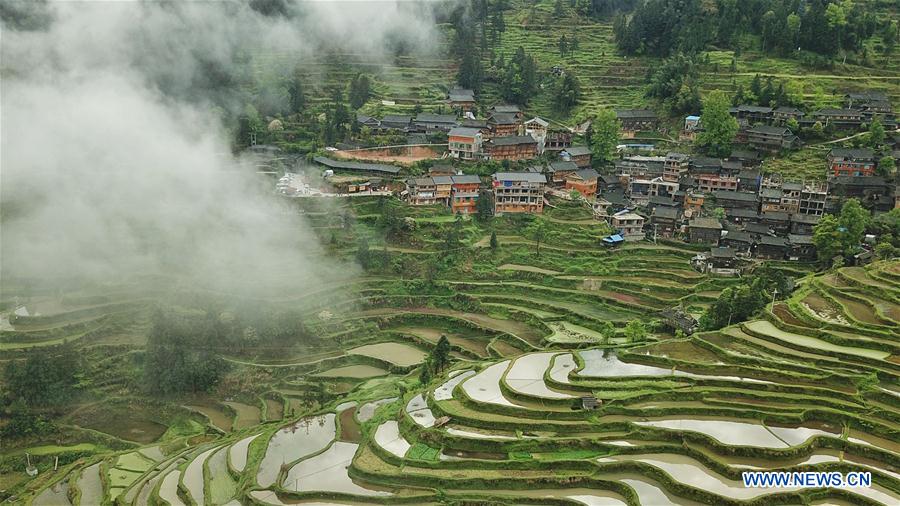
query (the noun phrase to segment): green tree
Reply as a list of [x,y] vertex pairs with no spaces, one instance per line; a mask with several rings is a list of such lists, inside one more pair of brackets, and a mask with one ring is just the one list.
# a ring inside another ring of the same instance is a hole
[[571,72],[566,72],[562,79],[558,80],[554,94],[554,104],[558,112],[568,113],[578,102],[581,96],[581,90],[579,82],[575,75]]
[[832,265],[835,258],[844,258],[857,252],[870,219],[869,213],[861,205],[857,199],[849,199],[843,204],[839,217],[828,214],[824,215],[813,229],[813,242],[816,247],[820,262],[826,266]]
[[564,9],[563,0],[556,0],[554,7],[553,13],[556,18],[560,17],[564,15]]
[[888,260],[894,258],[897,254],[897,249],[888,241],[882,241],[877,244],[875,248],[875,253],[877,257],[881,259]]
[[613,160],[615,155],[620,136],[620,123],[616,116],[615,110],[607,109],[602,109],[595,118],[591,126],[591,147],[594,160],[601,163],[607,163]]
[[896,161],[891,155],[886,155],[879,160],[877,167],[877,171],[880,176],[887,177],[892,177],[896,169]]
[[537,90],[537,65],[533,57],[527,54],[521,45],[514,55],[506,65],[500,76],[500,91],[504,99],[511,103],[525,105]]
[[476,204],[476,218],[480,221],[485,222],[489,221],[493,216],[493,208],[490,196],[488,192],[482,192],[478,197]]
[[290,109],[292,113],[298,113],[302,112],[306,104],[306,99],[303,90],[302,76],[301,75],[298,68],[294,73],[289,85],[288,89],[290,104]]
[[722,91],[717,90],[709,94],[704,101],[701,123],[703,126],[703,130],[698,137],[697,143],[702,150],[711,156],[724,157],[730,155],[734,138],[738,130],[738,123],[729,113],[730,106],[727,95]]
[[24,406],[34,406],[63,405],[73,401],[72,397],[77,389],[82,369],[81,360],[70,343],[57,346],[33,348],[27,352],[24,361],[8,360],[4,375],[6,397],[12,402],[19,402]]
[[546,221],[538,219],[530,229],[530,234],[531,238],[535,241],[536,249],[536,255],[540,257],[540,247],[542,243],[546,237],[547,233]]
[[423,385],[426,385],[430,383],[433,377],[432,372],[433,365],[431,361],[431,357],[429,355],[422,364],[420,370],[419,382]]
[[640,320],[632,320],[625,326],[624,333],[629,343],[633,343],[647,339],[648,331],[644,323]]
[[788,129],[790,129],[793,133],[799,132],[800,128],[799,121],[798,123],[797,119],[792,117],[788,119],[785,125]]
[[869,132],[868,144],[873,147],[878,147],[882,145],[886,139],[886,135],[884,127],[880,119],[876,116],[869,125],[868,134]]
[[834,216],[830,214],[825,214],[819,221],[814,228],[813,239],[819,261],[825,266],[829,266],[835,257],[841,255],[843,251],[838,219]]
[[564,33],[560,38],[558,43],[559,51],[561,56],[565,56],[569,51],[569,44],[567,39]]
[[457,83],[464,88],[470,89],[476,92],[480,91],[484,76],[484,72],[478,52],[472,47],[468,47],[463,54],[457,74]]
[[433,357],[432,362],[435,368],[435,373],[442,373],[450,363],[451,359],[451,345],[446,335],[442,334],[439,339],[438,342],[433,351]]
[[369,77],[363,74],[358,74],[352,78],[349,85],[348,97],[351,108],[355,110],[363,106],[369,98],[371,93],[371,85]]
[[492,251],[496,251],[498,247],[498,241],[497,236],[495,231],[492,231],[490,237],[490,248]]

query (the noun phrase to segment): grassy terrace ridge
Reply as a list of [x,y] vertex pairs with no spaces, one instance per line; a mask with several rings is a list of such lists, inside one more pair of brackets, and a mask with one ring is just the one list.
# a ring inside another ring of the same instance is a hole
[[[894,504],[900,501],[900,374],[896,324],[900,262],[882,262],[816,274],[797,268],[798,289],[751,319],[717,331],[678,337],[660,325],[658,310],[678,303],[697,316],[737,279],[711,278],[690,268],[691,250],[648,242],[610,251],[586,245],[595,223],[561,223],[545,218],[498,217],[486,223],[466,218],[458,245],[447,244],[446,234],[456,225],[437,209],[416,209],[417,229],[381,239],[388,247],[370,247],[366,272],[349,283],[324,285],[308,293],[284,294],[262,302],[286,310],[299,306],[312,338],[282,348],[228,354],[229,369],[221,385],[203,394],[144,406],[117,381],[141,347],[116,344],[115,334],[77,339],[65,312],[56,316],[58,337],[91,354],[110,372],[74,407],[56,441],[36,438],[2,459],[13,470],[29,451],[41,471],[35,480],[18,471],[6,478],[26,502],[47,503],[63,494],[72,505],[100,495],[109,503],[158,504],[180,500],[274,504],[302,501],[372,504],[440,504],[462,496],[503,503],[565,504],[604,501],[614,504],[702,503],[738,505],[826,501],[856,504]],[[867,490],[747,490],[738,483],[745,465],[777,470],[872,471],[875,485]],[[359,256],[359,237],[379,238],[375,223],[364,220],[321,238],[336,255]],[[535,221],[575,234],[572,244],[538,248],[530,233]],[[445,335],[449,343],[449,364],[428,378],[420,376],[422,365]],[[186,292],[168,298],[181,314],[202,314]],[[370,213],[371,201],[344,203],[346,212]],[[634,336],[625,326],[636,319],[645,323],[647,333]],[[582,395],[600,400],[597,410],[580,410]],[[494,250],[482,240],[499,229],[499,246]],[[57,455],[64,464],[55,473],[51,467]]]

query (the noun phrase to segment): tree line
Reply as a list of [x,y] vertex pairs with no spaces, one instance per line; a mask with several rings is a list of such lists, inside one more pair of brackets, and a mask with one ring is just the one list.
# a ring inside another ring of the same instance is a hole
[[831,58],[843,52],[862,50],[864,42],[877,33],[883,40],[885,53],[892,52],[897,40],[897,20],[881,19],[871,10],[871,4],[846,0],[761,0],[745,1],[723,0],[646,0],[637,4],[631,14],[620,13],[614,20],[614,33],[620,50],[627,54],[639,54],[664,57],[679,51],[690,53],[702,51],[711,46],[738,48],[747,35],[756,36],[759,41],[759,49],[770,54],[781,55],[792,54],[799,49]]

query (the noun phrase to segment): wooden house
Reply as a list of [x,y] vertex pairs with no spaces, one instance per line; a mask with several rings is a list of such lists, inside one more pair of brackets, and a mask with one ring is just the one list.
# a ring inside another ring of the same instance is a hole
[[487,158],[496,161],[509,160],[513,161],[533,159],[538,155],[537,146],[537,142],[533,137],[529,136],[511,135],[512,136],[496,137],[492,138],[484,143],[484,151]]
[[598,173],[592,168],[578,170],[566,176],[565,183],[566,190],[574,190],[578,192],[586,198],[593,199],[597,192],[598,178]]

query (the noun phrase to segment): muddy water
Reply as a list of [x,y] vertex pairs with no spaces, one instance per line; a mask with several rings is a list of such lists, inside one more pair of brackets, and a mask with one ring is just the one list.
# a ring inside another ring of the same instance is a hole
[[217,448],[212,448],[202,453],[193,459],[184,470],[183,484],[190,493],[191,497],[199,504],[204,504],[205,501],[204,486],[203,465],[206,460]]
[[773,427],[771,431],[761,424],[721,420],[678,419],[672,420],[633,421],[636,425],[656,427],[672,430],[691,431],[705,434],[724,444],[731,445],[750,446],[770,448],[783,448],[799,444],[815,435],[836,436],[834,434],[817,429],[803,427],[795,428],[785,428]]
[[675,369],[670,369],[634,363],[624,362],[614,355],[603,356],[603,350],[588,350],[580,352],[585,365],[577,374],[582,377],[605,377],[642,376],[678,376],[702,379],[740,381],[755,383],[769,383],[771,382],[748,378],[733,376],[705,375],[686,372]]
[[181,471],[175,470],[165,476],[161,484],[159,492],[159,497],[173,506],[185,506],[184,503],[177,494],[178,483],[181,475]]
[[103,498],[103,488],[100,476],[100,463],[86,467],[83,471],[77,483],[79,490],[81,490],[81,504],[88,505],[101,503]]
[[421,393],[411,399],[407,404],[405,408],[406,411],[413,420],[419,425],[425,428],[429,428],[434,426],[436,422],[436,419],[431,409],[427,407],[426,401]]
[[421,363],[426,356],[425,352],[409,345],[400,343],[386,342],[362,346],[349,350],[348,353],[368,356],[383,360],[397,365],[402,367],[415,365]]
[[340,413],[340,423],[341,429],[340,440],[348,442],[360,442],[360,428],[354,416],[355,414],[355,407],[351,407],[344,410]]
[[286,490],[303,491],[324,491],[345,493],[366,496],[386,496],[393,495],[389,492],[369,489],[355,484],[347,474],[347,469],[359,445],[351,443],[335,442],[326,451],[300,462],[291,468],[285,480],[284,486]]
[[237,471],[242,472],[246,465],[249,444],[261,434],[257,434],[243,439],[233,444],[229,450],[230,454],[230,459],[232,467]]
[[[747,500],[776,492],[772,490],[745,487],[742,481],[732,480],[720,475],[709,469],[699,462],[689,457],[672,454],[648,454],[644,455],[621,455],[596,459],[600,462],[629,461],[633,460],[652,465],[664,471],[677,481],[725,497]],[[900,495],[891,494],[877,487],[854,489],[854,492],[885,504],[900,504]],[[799,490],[804,487],[779,487],[777,492],[783,492]]]
[[572,354],[569,353],[565,354],[561,354],[556,356],[553,362],[553,365],[548,375],[555,381],[567,384],[571,382],[568,377],[569,373],[575,370],[577,365]]
[[516,359],[506,375],[505,381],[511,389],[526,395],[555,399],[565,399],[574,398],[574,396],[554,391],[548,388],[544,381],[543,374],[548,369],[555,353],[533,353]]
[[34,499],[32,503],[35,506],[62,506],[71,504],[67,495],[69,487],[68,485],[68,481],[63,480],[50,486]]
[[386,375],[389,372],[384,369],[368,365],[351,365],[330,369],[315,375],[322,377],[339,377],[362,378],[368,378]]
[[322,416],[306,418],[286,427],[281,428],[274,434],[269,442],[266,453],[260,465],[257,480],[262,487],[269,487],[274,483],[282,464],[291,462],[324,449],[335,437],[336,430],[334,413],[329,413]]
[[510,364],[509,359],[491,366],[463,382],[460,386],[472,400],[478,402],[510,406],[517,406],[504,397],[500,389],[499,382],[504,372]]
[[236,413],[236,417],[233,426],[235,430],[251,427],[260,423],[261,416],[261,412],[259,407],[236,402],[223,402],[232,408]]
[[400,435],[398,422],[392,420],[383,423],[377,428],[374,436],[376,442],[379,446],[400,458],[403,458],[411,446],[401,434]]
[[469,370],[462,372],[458,371],[454,371],[455,374],[447,381],[433,391],[433,398],[437,401],[453,399],[452,393],[456,386],[471,376],[475,375],[474,371]]
[[537,489],[515,490],[466,490],[465,494],[484,496],[507,496],[511,499],[516,497],[529,498],[540,498],[569,499],[590,506],[623,506],[628,504],[614,492],[596,489],[572,488],[570,489]]
[[512,436],[493,433],[487,433],[477,432],[469,430],[465,430],[452,427],[448,427],[445,431],[449,434],[474,439],[487,439],[510,440],[518,439]]
[[375,412],[380,406],[396,401],[398,397],[392,397],[374,401],[372,401],[362,405],[358,410],[357,417],[360,422],[365,422],[369,420],[374,416]]

